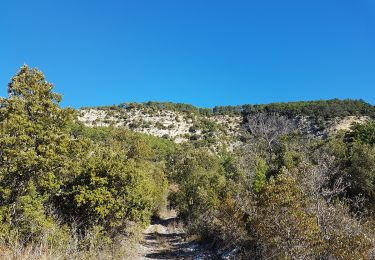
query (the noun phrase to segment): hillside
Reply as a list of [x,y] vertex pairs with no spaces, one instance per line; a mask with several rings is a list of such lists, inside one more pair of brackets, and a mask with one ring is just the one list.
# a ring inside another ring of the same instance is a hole
[[208,113],[206,114],[200,113],[198,109],[190,110],[174,110],[170,108],[152,107],[145,105],[138,104],[137,106],[122,107],[118,106],[108,107],[88,108],[84,108],[79,111],[79,120],[88,126],[107,126],[124,127],[134,131],[148,134],[173,140],[177,143],[187,142],[188,141],[193,143],[197,146],[210,146],[218,148],[225,146],[232,148],[240,138],[240,133],[243,117],[239,114],[220,114]]
[[8,86],[8,97],[0,100],[0,259],[216,259],[375,259],[375,132],[374,107],[360,100],[334,100],[250,105],[201,109],[191,105],[155,102],[122,104],[118,106],[82,109],[78,111],[60,106],[61,96],[53,91],[53,86],[38,69],[23,66],[12,79]]
[[140,103],[127,103],[116,106],[84,108],[80,109],[78,120],[82,122],[87,126],[106,126],[123,127],[135,131],[169,139],[177,143],[190,142],[197,146],[211,147],[216,150],[223,148],[231,150],[242,143],[244,135],[251,130],[251,122],[261,114],[267,117],[276,114],[285,118],[292,129],[297,130],[302,134],[325,138],[331,133],[349,129],[352,124],[363,122],[375,118],[375,107],[361,100],[335,100],[300,102],[276,103],[264,105],[221,106],[210,109],[203,109],[187,104],[152,102]]

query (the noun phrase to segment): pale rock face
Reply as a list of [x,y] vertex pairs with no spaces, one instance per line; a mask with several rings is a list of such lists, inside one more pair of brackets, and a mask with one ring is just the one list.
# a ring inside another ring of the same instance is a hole
[[[124,127],[136,132],[144,133],[159,137],[166,137],[177,143],[187,142],[192,138],[204,139],[204,134],[208,131],[198,123],[205,120],[214,124],[216,128],[210,132],[211,137],[215,139],[214,150],[224,146],[227,150],[232,151],[243,143],[240,140],[243,127],[243,117],[240,115],[217,115],[205,116],[189,115],[183,112],[166,110],[152,111],[152,112],[140,109],[134,109],[128,110],[124,109],[118,110],[107,110],[95,108],[80,109],[78,120],[82,122],[87,126],[107,126]],[[363,123],[371,119],[365,116],[359,117],[353,116],[349,116],[341,119],[337,118],[323,123],[325,124],[323,130],[317,130],[317,123],[305,117],[291,119],[296,127],[306,134],[317,136],[326,136],[332,133],[335,133],[341,130],[348,130],[355,123]]]
[[372,119],[369,118],[371,117],[365,116],[348,116],[344,118],[343,119],[336,122],[334,124],[329,130],[331,132],[337,132],[341,130],[349,130],[352,125],[356,123],[362,124]]
[[[135,131],[149,134],[160,137],[167,135],[171,138],[176,138],[178,142],[182,142],[187,139],[182,136],[189,133],[189,129],[193,124],[182,118],[184,117],[176,112],[166,111],[160,111],[155,114],[148,114],[139,110],[133,111],[135,110],[128,111],[124,110],[120,113],[116,112],[112,115],[108,117],[108,112],[104,110],[92,109],[86,109],[81,111],[78,120],[89,126],[108,126],[113,125],[117,127],[125,127]],[[142,122],[138,125],[136,123],[138,122]]]
[[[194,126],[194,122],[199,121],[195,115],[193,120],[193,118],[188,117],[186,113],[175,111],[169,111],[165,110],[150,112],[138,109],[127,110],[125,109],[112,111],[93,108],[86,109],[81,109],[79,113],[78,120],[82,122],[87,126],[107,126],[124,127],[134,131],[148,134],[160,137],[167,137],[178,143],[187,142],[193,135],[201,136],[204,129],[197,128],[193,131],[190,129]],[[242,121],[242,116],[215,115],[204,118],[218,126],[214,133],[214,136],[220,139],[231,151],[236,142],[231,140],[226,141],[223,139],[237,139],[240,135],[240,125]],[[224,136],[226,138],[220,138]]]

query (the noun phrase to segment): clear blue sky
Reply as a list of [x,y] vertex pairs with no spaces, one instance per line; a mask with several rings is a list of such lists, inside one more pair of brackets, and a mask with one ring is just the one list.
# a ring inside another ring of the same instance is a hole
[[168,101],[190,103],[203,107],[218,105],[338,98],[361,98],[375,105],[375,0],[260,0],[256,1],[218,0],[66,0],[62,1],[40,0],[0,0],[0,96],[5,96],[7,83],[23,63],[41,68],[49,81],[55,84],[56,91],[63,94],[63,105],[73,107],[116,104],[129,101]]

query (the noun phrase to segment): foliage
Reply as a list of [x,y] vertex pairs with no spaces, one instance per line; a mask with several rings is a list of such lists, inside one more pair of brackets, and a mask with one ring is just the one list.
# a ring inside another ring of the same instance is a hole
[[26,246],[35,243],[58,244],[62,241],[69,241],[69,234],[79,236],[80,248],[86,250],[85,242],[93,230],[99,230],[100,241],[105,242],[107,237],[113,242],[119,236],[129,236],[131,227],[148,223],[152,215],[157,213],[158,207],[165,204],[165,193],[167,185],[164,163],[167,156],[174,151],[174,145],[166,140],[109,128],[89,128],[74,122],[76,114],[70,109],[63,109],[58,105],[62,97],[52,91],[53,85],[46,81],[43,74],[38,70],[23,66],[13,78],[8,87],[9,98],[0,100],[0,237],[2,241],[9,244],[15,241]]
[[346,180],[350,183],[349,192],[352,197],[359,195],[363,195],[368,201],[368,205],[375,209],[375,203],[374,205],[375,197],[375,145],[360,144],[356,143],[351,148],[349,152],[348,166],[345,170],[346,174]]
[[86,162],[81,173],[65,185],[58,204],[64,203],[63,211],[69,213],[68,217],[76,220],[82,228],[87,229],[94,226],[102,226],[107,233],[112,234],[118,234],[121,230],[125,230],[130,221],[144,223],[148,222],[152,214],[157,201],[161,196],[159,192],[163,190],[159,188],[165,186],[162,173],[155,169],[153,175],[162,179],[156,182],[156,178],[150,178],[149,173],[144,165],[139,165],[133,161],[123,161],[123,154],[119,151],[102,148],[96,151],[90,157]]
[[375,199],[375,163],[375,144],[374,140],[375,132],[374,121],[370,121],[363,124],[355,124],[349,131],[340,134],[332,138],[328,141],[328,148],[329,152],[336,157],[338,166],[343,174],[334,177],[337,178],[341,177],[348,183],[347,192],[347,196],[352,199],[358,196],[363,196],[366,200],[365,204],[370,211],[374,211],[375,207],[374,203]]
[[330,100],[310,101],[305,101],[281,103],[273,103],[265,105],[245,105],[242,112],[246,115],[247,114],[263,112],[270,113],[277,113],[285,116],[290,118],[300,116],[306,116],[316,118],[321,118],[328,119],[336,117],[355,116],[367,116],[375,118],[375,107],[366,102],[362,100],[355,100],[347,99],[343,100],[335,99]]
[[182,217],[186,219],[191,219],[196,217],[203,212],[216,207],[220,202],[221,195],[225,187],[225,179],[224,170],[217,157],[211,156],[203,150],[195,150],[179,150],[169,161],[169,165],[171,174],[170,178],[176,182],[179,186],[177,192],[171,195],[174,205],[179,211]]
[[61,177],[68,174],[69,164],[72,160],[71,153],[80,142],[69,139],[68,127],[73,117],[72,110],[59,108],[60,96],[52,92],[52,85],[45,80],[43,74],[36,70],[24,66],[12,80],[8,88],[9,98],[3,100],[0,111],[0,140],[1,150],[0,155],[1,197],[8,203],[12,203],[16,198],[28,185],[28,181],[33,181],[38,191],[44,192],[57,190],[61,184]]
[[358,124],[358,123],[351,127],[351,131],[348,131],[345,136],[346,140],[349,142],[357,142],[367,144],[371,146],[375,145],[375,121],[369,121],[363,124]]
[[216,106],[213,108],[213,112],[214,114],[225,115],[241,115],[244,106]]
[[60,109],[59,104],[61,97],[52,91],[52,85],[46,81],[42,73],[38,70],[23,66],[13,78],[8,87],[9,98],[1,100],[0,113],[0,199],[2,214],[7,216],[3,221],[3,225],[9,225],[11,229],[15,228],[23,240],[28,241],[39,236],[42,231],[51,227],[53,221],[49,211],[48,203],[54,195],[58,193],[63,183],[77,168],[77,164],[74,160],[75,156],[81,156],[84,145],[80,140],[72,140],[69,135],[69,126],[73,119],[73,111],[69,109]]
[[[30,249],[35,259],[37,252],[57,250],[63,254],[50,254],[60,258],[105,259],[117,259],[129,253],[120,253],[141,235],[141,229],[168,204],[177,210],[190,234],[195,234],[214,247],[238,252],[238,258],[249,259],[366,259],[374,245],[374,227],[375,173],[374,121],[370,121],[325,140],[300,135],[289,125],[290,117],[309,116],[321,122],[328,118],[355,115],[374,117],[374,107],[361,100],[338,100],[280,103],[265,105],[230,106],[201,109],[190,105],[154,102],[125,104],[101,108],[108,111],[106,120],[124,110],[140,109],[152,113],[168,110],[183,112],[185,118],[192,122],[193,141],[189,144],[176,144],[169,140],[114,127],[87,127],[77,121],[73,110],[60,108],[61,97],[53,91],[53,87],[39,70],[23,66],[9,84],[9,97],[0,101],[0,249],[15,258]],[[241,136],[246,142],[236,154],[219,149],[207,149],[221,137],[216,134],[222,128],[207,116],[215,115],[241,115],[247,120],[250,136]]]
[[353,116],[367,116],[375,118],[375,108],[370,104],[362,100],[356,100],[346,99],[342,100],[338,99],[332,99],[330,100],[304,101],[263,104],[257,104],[255,105],[249,104],[234,106],[216,106],[212,108],[199,108],[189,104],[166,102],[160,102],[150,101],[142,103],[129,102],[118,105],[97,107],[98,109],[107,110],[118,111],[122,109],[132,110],[132,109],[152,111],[161,111],[165,110],[182,112],[205,116],[218,115],[247,115],[253,113],[277,113],[289,117],[304,116],[327,119],[336,117]]
[[317,253],[320,245],[319,236],[319,228],[315,217],[306,211],[307,207],[308,199],[292,177],[280,175],[269,182],[260,193],[257,204],[257,213],[254,222],[257,236],[263,247],[265,255],[281,259],[298,258],[305,258],[313,255]]
[[265,187],[266,183],[266,176],[268,169],[268,167],[264,159],[259,158],[256,163],[255,176],[253,183],[253,188],[255,193],[258,193]]

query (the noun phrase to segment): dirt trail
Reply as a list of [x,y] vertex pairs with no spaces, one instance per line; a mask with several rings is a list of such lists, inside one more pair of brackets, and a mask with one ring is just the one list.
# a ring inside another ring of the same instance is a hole
[[138,255],[138,259],[144,260],[147,259],[193,259],[197,260],[204,259],[215,259],[215,257],[207,250],[196,242],[192,241],[187,241],[185,232],[179,222],[175,215],[174,215],[163,218],[164,219],[153,220],[151,224],[144,232],[144,239],[139,246]]

